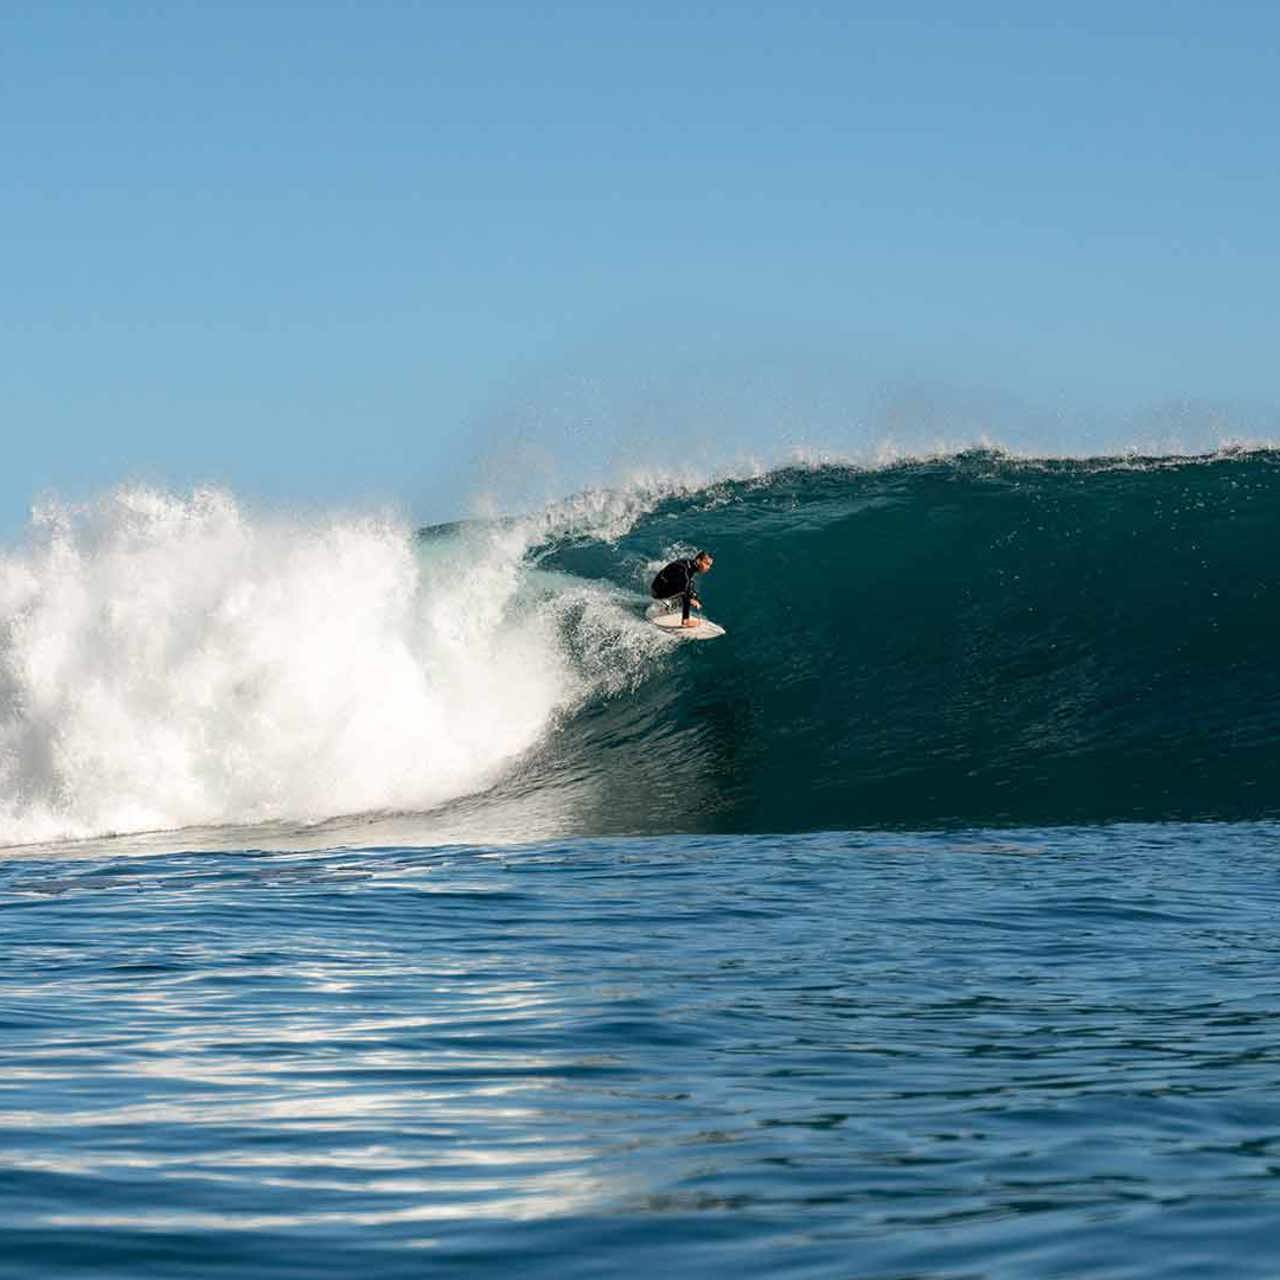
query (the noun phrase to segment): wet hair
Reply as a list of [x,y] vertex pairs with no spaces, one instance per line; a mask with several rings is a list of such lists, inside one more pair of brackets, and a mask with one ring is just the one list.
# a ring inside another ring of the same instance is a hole
[[703,549],[696,552],[695,556],[692,558],[696,561],[699,561],[704,558],[711,560],[715,559],[708,550]]

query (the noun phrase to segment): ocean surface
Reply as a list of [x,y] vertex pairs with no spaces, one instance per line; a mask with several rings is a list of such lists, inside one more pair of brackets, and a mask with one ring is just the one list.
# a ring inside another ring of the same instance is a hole
[[[701,484],[630,485],[512,518],[417,529],[391,516],[280,516],[247,511],[228,494],[120,490],[84,507],[47,506],[0,565],[0,1274],[7,1277],[747,1276],[927,1280],[1280,1275],[1280,786],[1279,454],[1258,450],[1205,457],[1020,460],[985,451],[877,467],[806,466]],[[727,636],[707,645],[670,640],[645,621],[645,581],[665,560],[705,545],[717,555],[702,596]]]

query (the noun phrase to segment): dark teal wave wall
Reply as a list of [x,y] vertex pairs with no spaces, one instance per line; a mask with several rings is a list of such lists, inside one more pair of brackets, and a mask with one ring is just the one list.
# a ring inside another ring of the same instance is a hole
[[712,548],[718,560],[703,589],[708,613],[730,630],[721,642],[682,645],[641,690],[591,708],[565,728],[537,768],[591,779],[589,827],[605,830],[784,830],[962,823],[1047,823],[1123,819],[1260,817],[1280,811],[1280,454],[1269,452],[1204,460],[1106,460],[1025,463],[983,453],[868,472],[844,467],[776,472],[760,481],[725,484],[661,505],[617,544],[568,544],[545,548],[544,564],[642,590],[645,564],[679,542]]

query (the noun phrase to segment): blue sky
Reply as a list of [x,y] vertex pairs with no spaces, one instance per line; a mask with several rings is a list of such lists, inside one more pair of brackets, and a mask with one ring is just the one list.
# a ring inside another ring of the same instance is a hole
[[1091,443],[1186,410],[1266,423],[1276,404],[1276,208],[1280,206],[1280,15],[1267,4],[767,4],[59,3],[7,4],[3,18],[0,403],[9,464],[0,476],[0,532],[11,535],[40,491],[82,496],[132,477],[180,487],[216,481],[256,501],[317,504],[394,500],[418,519],[460,513],[478,485],[526,479],[530,466],[567,485],[617,456],[669,458],[690,450],[863,443],[917,410],[940,430],[989,422],[1021,445]]

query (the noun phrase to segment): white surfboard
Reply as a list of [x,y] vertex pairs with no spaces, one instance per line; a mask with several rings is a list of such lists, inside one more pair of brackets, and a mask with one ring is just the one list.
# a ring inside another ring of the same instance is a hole
[[703,640],[719,637],[725,635],[725,629],[705,618],[699,620],[696,626],[686,628],[682,624],[682,614],[678,611],[655,615],[649,620],[656,626],[680,639]]

